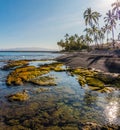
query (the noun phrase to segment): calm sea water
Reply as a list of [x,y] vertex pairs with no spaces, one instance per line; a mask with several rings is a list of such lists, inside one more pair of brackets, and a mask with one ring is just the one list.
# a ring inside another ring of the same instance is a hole
[[0,52],[0,60],[12,60],[27,59],[39,59],[37,60],[42,59],[51,59],[56,57],[60,55],[59,53],[52,53],[46,52],[48,53],[44,52]]
[[[33,130],[39,129],[41,130],[46,128],[58,130],[56,129],[61,128],[68,127],[75,128],[79,127],[80,122],[94,122],[100,124],[115,124],[120,125],[120,94],[118,90],[110,93],[100,93],[96,91],[91,91],[88,87],[82,88],[79,84],[75,76],[71,76],[68,72],[55,72],[53,71],[46,75],[54,76],[57,86],[46,87],[46,92],[38,92],[39,88],[43,88],[43,86],[39,86],[30,84],[26,84],[22,86],[13,87],[15,86],[8,87],[5,82],[6,78],[10,71],[4,71],[0,68],[0,128],[5,129],[17,129],[21,128]],[[4,64],[6,64],[7,59],[8,60],[31,59],[53,59],[61,54],[56,53],[24,52],[0,52],[0,67],[2,68]],[[6,96],[14,93],[23,91],[25,89],[29,93],[30,99],[26,102],[21,103],[17,102],[8,102]],[[30,62],[30,66],[31,65],[39,66],[38,65],[46,63],[50,63],[52,61],[38,61]]]

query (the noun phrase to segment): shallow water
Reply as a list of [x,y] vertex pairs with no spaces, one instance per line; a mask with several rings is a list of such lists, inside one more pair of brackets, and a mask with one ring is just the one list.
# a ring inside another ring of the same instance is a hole
[[[19,129],[21,128],[33,130],[34,129],[39,129],[41,130],[46,128],[49,127],[52,129],[64,128],[64,127],[69,126],[74,129],[75,128],[80,128],[79,124],[81,123],[79,122],[94,122],[100,124],[115,124],[119,125],[120,123],[120,94],[118,90],[115,91],[110,93],[100,93],[95,91],[91,91],[88,87],[82,88],[79,84],[75,76],[71,76],[68,72],[55,72],[53,71],[46,75],[49,75],[55,77],[55,80],[57,84],[57,86],[46,87],[28,84],[23,85],[25,86],[10,87],[6,86],[5,81],[9,71],[6,71],[0,70],[0,121],[0,125],[2,129],[12,129],[14,128]],[[30,96],[29,100],[25,102],[8,102],[6,96],[10,94],[23,91],[24,89],[27,90]],[[29,63],[35,66],[45,64],[43,63],[47,61],[42,61],[38,62],[34,61],[36,62]],[[43,92],[39,91],[39,88],[44,88],[47,89]],[[5,62],[0,62],[0,65],[3,66]],[[57,54],[53,55],[52,53],[52,57],[57,57],[56,56]],[[37,59],[37,56],[33,56],[33,57]],[[51,56],[46,57],[51,59]],[[13,57],[15,57],[14,54]]]

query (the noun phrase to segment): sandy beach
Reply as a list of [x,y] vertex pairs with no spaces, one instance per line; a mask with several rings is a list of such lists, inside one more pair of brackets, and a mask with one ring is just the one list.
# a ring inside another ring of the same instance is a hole
[[55,59],[58,60],[56,61],[62,62],[66,65],[72,68],[81,67],[85,68],[89,68],[105,72],[116,73],[120,73],[120,52],[119,50],[117,50],[112,51],[102,51],[86,52],[74,52],[66,53],[63,55]]

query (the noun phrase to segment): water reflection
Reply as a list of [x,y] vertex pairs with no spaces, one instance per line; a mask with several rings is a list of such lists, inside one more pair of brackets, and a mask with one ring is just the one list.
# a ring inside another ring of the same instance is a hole
[[114,101],[112,101],[106,106],[105,111],[106,117],[110,124],[117,123],[116,120],[117,120],[117,116],[119,108],[119,106],[118,102]]
[[107,98],[107,100],[108,104],[106,106],[104,111],[106,119],[110,124],[120,124],[120,120],[118,120],[120,111],[120,106],[118,98],[114,95],[117,95],[115,93],[111,93]]

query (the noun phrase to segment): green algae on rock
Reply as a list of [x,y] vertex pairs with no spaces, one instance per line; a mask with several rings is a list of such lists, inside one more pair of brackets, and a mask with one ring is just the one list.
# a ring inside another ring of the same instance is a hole
[[28,61],[26,60],[17,60],[15,61],[9,61],[8,64],[3,67],[4,70],[13,69],[11,68],[17,67],[21,67],[27,65],[28,65]]
[[53,77],[47,76],[41,76],[43,77],[39,77],[31,80],[30,82],[36,85],[45,86],[55,86],[56,84]]
[[83,68],[76,68],[78,69],[74,69],[70,71],[72,75],[76,75],[79,83],[80,83],[80,85],[84,87],[84,85],[86,85],[87,84],[92,91],[97,91],[102,93],[105,92],[110,92],[114,90],[113,87],[119,87],[120,85],[120,77],[118,76],[116,76],[116,77],[110,74],[106,74],[102,72],[98,72],[96,71]]
[[95,75],[98,73],[96,71],[90,70],[83,68],[76,68],[78,69],[74,69],[70,72],[77,75],[85,76],[90,77],[96,76]]
[[102,87],[97,87],[91,86],[93,87],[90,86],[89,88],[93,91],[97,91],[103,93],[108,93],[113,91],[114,89],[111,87],[106,87],[100,88]]
[[6,83],[10,86],[11,85],[21,85],[25,82],[29,82],[30,80],[35,78],[44,74],[47,74],[49,71],[44,70],[42,71],[39,69],[33,66],[25,66],[27,67],[19,68],[16,69],[8,75]]
[[103,88],[104,87],[104,83],[98,79],[91,77],[86,77],[87,84],[90,86],[98,87]]
[[7,79],[6,83],[8,86],[15,85],[22,85],[26,82],[30,82],[38,85],[48,86],[46,85],[50,86],[55,85],[57,84],[53,81],[53,78],[46,78],[48,77],[40,78],[36,78],[44,74],[46,74],[53,70],[58,72],[61,71],[65,71],[65,69],[61,67],[64,65],[60,63],[52,63],[50,64],[43,65],[39,67],[32,66],[28,66],[17,68],[10,73],[7,77]]
[[65,71],[67,70],[63,68],[63,64],[58,62],[53,62],[55,63],[47,64],[40,66],[40,68],[44,70],[44,69],[47,70],[53,70],[57,72],[64,71]]
[[8,96],[7,95],[8,101],[12,101],[10,102],[15,101],[25,101],[29,99],[29,94],[28,96],[27,92],[23,91],[24,92],[20,92],[13,94],[12,94]]
[[83,86],[88,83],[86,81],[85,78],[85,77],[79,75],[78,77],[78,81],[81,86]]

